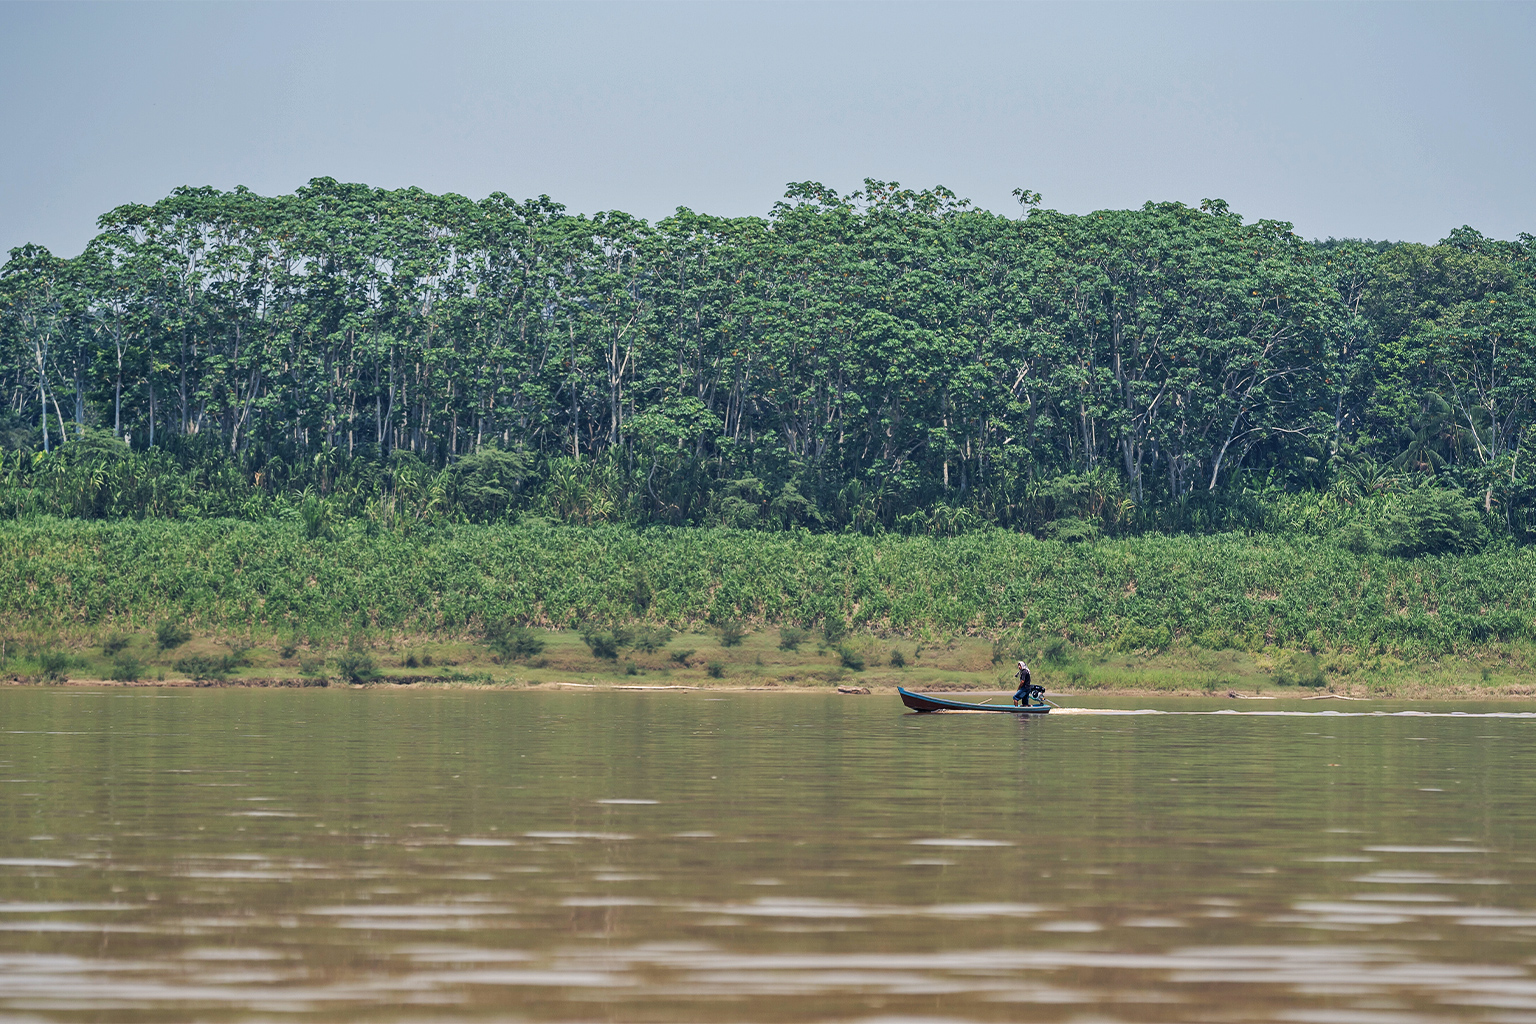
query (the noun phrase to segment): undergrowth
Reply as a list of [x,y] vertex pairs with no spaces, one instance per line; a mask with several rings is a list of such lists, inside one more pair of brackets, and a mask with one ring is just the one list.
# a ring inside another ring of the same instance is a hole
[[[85,522],[39,517],[0,523],[0,624],[9,634],[89,636],[116,655],[123,635],[149,632],[167,657],[191,632],[275,637],[339,643],[357,632],[486,638],[509,663],[539,654],[527,626],[578,630],[598,655],[613,660],[622,649],[657,650],[676,629],[711,629],[725,646],[767,625],[790,627],[781,641],[789,651],[814,638],[837,650],[849,635],[906,636],[922,642],[955,636],[992,638],[997,662],[1018,647],[1064,665],[1068,650],[1154,653],[1182,643],[1212,650],[1344,651],[1418,659],[1536,639],[1536,548],[1497,547],[1473,554],[1404,558],[1318,538],[1146,537],[1065,544],[997,530],[948,539],[620,527],[457,526],[410,537],[388,531],[312,539],[302,524],[150,521]],[[1293,675],[1316,680],[1310,665],[1296,665]]]

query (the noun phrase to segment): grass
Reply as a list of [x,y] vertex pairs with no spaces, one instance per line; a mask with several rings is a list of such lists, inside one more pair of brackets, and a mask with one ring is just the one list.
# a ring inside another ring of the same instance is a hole
[[[176,662],[221,665],[229,647],[211,637],[196,636],[171,658],[156,655],[152,634],[131,637],[127,656],[135,659],[134,675],[144,683],[210,681],[233,685],[323,685],[333,683],[524,687],[574,683],[602,688],[631,685],[827,690],[854,684],[887,693],[899,685],[922,691],[971,690],[1012,691],[1011,662],[993,664],[993,644],[984,638],[955,637],[892,663],[888,639],[852,633],[839,648],[783,650],[776,629],[756,630],[735,647],[723,646],[714,630],[701,625],[654,652],[626,648],[618,660],[595,656],[579,632],[535,630],[545,650],[526,662],[508,663],[478,640],[433,639],[419,636],[376,637],[351,649],[298,649],[286,659],[277,641],[246,651],[247,665],[199,675],[176,671]],[[1282,649],[1265,652],[1212,651],[1181,643],[1154,654],[1074,649],[1050,664],[1039,649],[1022,652],[1052,693],[1129,693],[1175,695],[1305,695],[1324,693],[1385,697],[1536,695],[1536,658],[1529,649],[1419,663],[1388,656],[1316,655]],[[120,663],[85,650],[73,657],[65,677],[74,682],[112,680]],[[25,657],[12,661],[10,672],[43,682]],[[1302,683],[1310,659],[1323,683],[1317,689]],[[863,670],[846,667],[862,658]]]
[[177,664],[232,680],[368,677],[363,661],[338,662],[349,652],[375,661],[380,677],[528,684],[563,681],[705,683],[716,666],[723,685],[819,686],[851,681],[873,686],[1006,686],[1014,658],[1026,658],[1052,689],[1222,692],[1292,684],[1296,693],[1320,685],[1374,692],[1429,687],[1515,693],[1528,684],[1536,641],[1536,550],[1505,548],[1474,555],[1405,559],[1358,553],[1317,538],[1156,537],[1071,544],[994,531],[950,539],[530,526],[455,527],[412,538],[390,533],[311,539],[301,524],[212,521],[79,522],[44,517],[0,522],[0,670],[22,678],[108,679],[114,670],[152,682],[177,677]]

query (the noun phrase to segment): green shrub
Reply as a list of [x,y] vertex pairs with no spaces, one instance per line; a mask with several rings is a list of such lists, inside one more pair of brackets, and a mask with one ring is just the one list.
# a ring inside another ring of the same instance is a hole
[[890,652],[890,665],[894,668],[901,668],[905,667],[906,663],[905,657],[899,649],[893,648]]
[[1275,676],[1275,682],[1281,686],[1295,686],[1317,688],[1324,686],[1326,681],[1318,659],[1315,655],[1308,653],[1297,653],[1290,656],[1278,669]]
[[222,680],[238,668],[248,666],[250,662],[243,647],[235,647],[229,655],[216,656],[206,655],[191,655],[178,659],[174,664],[175,670],[194,679],[202,681]]
[[1196,635],[1193,639],[1195,643],[1208,650],[1228,650],[1233,648],[1234,644],[1232,635],[1224,629],[1211,629]]
[[636,663],[632,660],[625,660],[623,667],[625,676],[635,676],[639,674],[639,669]]
[[294,657],[298,649],[298,645],[290,639],[282,643],[279,650],[280,657],[286,660]]
[[330,502],[311,496],[303,502],[299,510],[304,525],[305,535],[308,540],[334,539],[337,533],[336,526],[336,512]]
[[822,633],[827,645],[838,645],[847,635],[848,631],[846,623],[841,616],[829,616],[823,621]]
[[692,649],[681,649],[669,652],[669,657],[671,661],[685,667],[688,663],[688,659],[696,652]]
[[630,638],[630,646],[646,653],[654,653],[665,647],[672,637],[672,630],[663,626],[643,626],[635,629]]
[[808,637],[808,631],[800,627],[791,625],[782,627],[780,631],[779,649],[789,651],[797,651],[799,647]]
[[1124,626],[1120,635],[1115,644],[1115,649],[1124,652],[1142,650],[1155,652],[1167,647],[1172,641],[1172,633],[1166,625],[1146,626],[1134,623],[1129,623]]
[[1047,666],[1057,667],[1065,665],[1071,662],[1073,658],[1073,651],[1069,642],[1060,637],[1053,637],[1044,644],[1041,650],[1041,658]]
[[620,646],[613,634],[601,632],[585,632],[581,634],[584,642],[588,647],[593,657],[604,660],[617,660]]
[[511,655],[517,659],[528,659],[544,654],[544,639],[532,629],[525,628],[516,630],[511,639]]
[[719,631],[720,644],[725,647],[735,647],[741,645],[746,634],[745,628],[741,622],[734,620],[730,620],[721,624]]
[[859,652],[846,645],[837,648],[842,667],[855,671],[863,671],[866,667],[864,658]]
[[1405,493],[1382,520],[1381,535],[1387,539],[1385,549],[1388,554],[1404,557],[1432,554],[1459,553],[1477,551],[1487,544],[1489,533],[1483,514],[1474,502],[1461,491],[1427,486]]
[[322,673],[325,667],[325,659],[322,655],[321,657],[301,657],[299,666],[301,675],[308,677],[312,676],[316,676]]
[[1367,523],[1360,519],[1355,519],[1343,525],[1334,535],[1336,542],[1346,550],[1359,555],[1368,554],[1379,550],[1380,544],[1375,531]]
[[336,658],[336,668],[341,678],[350,683],[357,684],[365,683],[378,678],[381,674],[375,660],[369,655],[360,651],[349,650]]
[[136,682],[145,675],[145,666],[140,660],[132,655],[120,652],[113,662],[109,677],[115,681],[130,682]]
[[630,590],[630,599],[633,610],[636,615],[643,615],[650,607],[654,598],[654,593],[648,581],[644,575],[637,575],[632,580]]
[[122,634],[114,633],[107,637],[102,644],[103,654],[109,657],[116,655],[128,646],[130,638]]
[[716,661],[712,661],[707,664],[706,671],[709,677],[718,679],[723,677],[725,670],[725,666],[722,662]]
[[483,632],[486,642],[503,662],[527,659],[541,654],[546,645],[544,640],[527,627],[515,624],[505,617],[488,620]]
[[72,659],[64,652],[56,650],[47,650],[38,653],[37,660],[40,673],[48,682],[67,682],[67,673],[70,667]]
[[191,633],[182,623],[168,619],[159,624],[156,630],[156,640],[158,649],[163,651],[175,649],[191,639]]
[[217,657],[200,655],[192,655],[178,659],[173,665],[177,672],[199,681],[213,681],[222,680],[227,677],[231,670],[230,659],[224,656]]

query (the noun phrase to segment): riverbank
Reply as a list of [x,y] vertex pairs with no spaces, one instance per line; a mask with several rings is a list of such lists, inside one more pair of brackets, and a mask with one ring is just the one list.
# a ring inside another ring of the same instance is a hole
[[[1530,705],[1536,698],[1536,689],[1520,684],[1488,686],[1472,684],[1447,689],[1410,683],[1376,690],[1354,689],[1352,693],[1267,689],[1260,687],[1256,692],[1224,691],[1184,688],[1148,689],[1107,687],[1090,691],[1067,689],[1047,691],[1046,698],[1054,702],[1085,698],[1224,698],[1236,701],[1300,700],[1304,701],[1443,700],[1493,700]],[[829,692],[827,687],[796,686],[672,685],[665,686],[560,682],[544,685],[515,682],[476,684],[452,682],[426,682],[402,687],[378,681],[364,684],[344,684],[344,689],[404,692],[417,690],[558,692],[577,691],[594,693],[644,692],[824,694]],[[303,689],[304,682],[293,680],[256,678],[212,682],[187,679],[159,681],[69,680],[58,684],[8,681],[4,685],[48,687],[138,689]],[[870,685],[840,686],[834,691],[841,695],[894,697],[898,686],[876,683]],[[1006,705],[1008,694],[994,690],[952,688],[940,692],[963,700],[995,694]]]
[[207,635],[193,636],[169,650],[159,650],[153,634],[115,635],[102,645],[77,647],[61,656],[67,664],[52,674],[14,670],[0,677],[13,684],[63,682],[93,685],[304,687],[338,686],[646,690],[689,689],[808,691],[850,690],[892,694],[898,686],[925,692],[1012,692],[1015,657],[1028,661],[1036,679],[1058,695],[1299,696],[1417,697],[1536,697],[1536,657],[1528,647],[1514,647],[1414,662],[1386,655],[1324,654],[1279,648],[1258,652],[1208,650],[1183,642],[1157,652],[1092,651],[1050,641],[1024,649],[1015,644],[957,636],[939,644],[853,633],[833,644],[793,627],[722,632],[704,625],[673,634],[659,627],[594,635],[570,631],[529,630],[522,635],[528,654],[503,657],[482,642],[403,636],[374,637],[339,649],[281,640],[253,647]]

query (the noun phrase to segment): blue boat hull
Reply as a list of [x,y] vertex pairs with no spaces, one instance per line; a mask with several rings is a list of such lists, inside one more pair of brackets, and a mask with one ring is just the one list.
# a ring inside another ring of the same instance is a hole
[[1050,706],[1044,704],[1038,705],[1016,706],[1010,704],[980,704],[922,695],[898,687],[898,691],[904,704],[914,711],[921,713],[948,711],[973,712],[988,712],[1008,714],[1030,714],[1037,715],[1050,713]]

